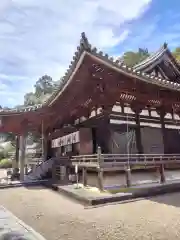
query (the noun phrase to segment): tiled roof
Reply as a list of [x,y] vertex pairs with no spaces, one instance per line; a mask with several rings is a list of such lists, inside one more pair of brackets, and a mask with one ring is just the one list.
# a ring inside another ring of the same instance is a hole
[[162,60],[162,61],[164,60],[164,56],[166,56],[168,57],[168,61],[171,62],[174,67],[177,71],[179,74],[180,72],[180,66],[179,62],[175,59],[168,47],[166,43],[164,43],[162,47],[156,52],[148,57],[146,59],[139,63],[134,66],[133,65],[133,69],[137,70],[138,71],[146,71],[150,66],[154,67],[157,64]]
[[162,57],[163,57],[164,53],[166,53],[168,50],[167,45],[165,42],[162,47],[156,52],[153,54],[152,54],[148,57],[139,63],[134,66],[133,65],[133,69],[140,70],[149,65],[150,64],[151,64],[158,60]]
[[[0,115],[4,114],[17,113],[32,111],[36,111],[46,106],[48,107],[51,103],[64,89],[68,83],[68,81],[72,73],[76,67],[80,58],[82,55],[82,53],[86,52],[97,58],[101,60],[105,63],[115,68],[123,73],[132,77],[138,78],[139,80],[147,82],[151,84],[153,84],[173,90],[180,91],[180,84],[168,81],[168,80],[153,76],[154,75],[143,73],[145,72],[138,71],[134,68],[129,67],[122,62],[123,61],[116,60],[101,51],[98,51],[97,48],[91,46],[84,32],[81,35],[80,43],[73,57],[73,59],[70,64],[64,76],[60,85],[56,87],[56,88],[50,97],[42,104],[31,106],[19,108],[14,108],[7,110],[0,110]],[[153,57],[157,57],[158,54],[162,54],[162,53],[167,47],[168,46],[164,45],[161,51],[154,56]],[[150,57],[149,61],[153,59],[151,58]]]

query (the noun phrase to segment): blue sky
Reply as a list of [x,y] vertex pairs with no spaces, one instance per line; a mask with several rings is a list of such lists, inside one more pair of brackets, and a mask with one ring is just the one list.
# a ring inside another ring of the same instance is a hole
[[116,57],[120,56],[124,52],[130,50],[136,50],[140,47],[147,47],[151,52],[155,51],[166,41],[171,49],[180,45],[180,2],[177,0],[95,0],[25,0],[0,0],[0,101],[0,105],[12,107],[23,103],[23,97],[25,93],[33,90],[33,86],[37,79],[45,74],[52,76],[54,80],[60,79],[70,62],[79,40],[81,32],[85,31],[91,43],[100,49]]

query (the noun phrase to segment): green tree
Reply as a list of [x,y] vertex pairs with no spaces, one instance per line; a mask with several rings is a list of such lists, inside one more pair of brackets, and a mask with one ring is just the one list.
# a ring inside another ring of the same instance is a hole
[[[45,102],[50,96],[59,83],[57,80],[57,82],[53,81],[51,77],[47,75],[45,75],[38,79],[34,86],[35,90],[34,92],[30,92],[24,95],[24,106],[31,106]],[[37,136],[33,133],[28,133],[28,142],[30,143],[39,141],[40,136]]]
[[176,60],[180,61],[180,47],[178,47],[172,52],[173,56],[177,59]]
[[33,105],[42,103],[47,100],[48,97],[52,94],[54,90],[59,84],[59,82],[53,81],[51,77],[47,75],[45,75],[38,79],[38,80],[34,86],[35,88],[34,94],[33,92],[28,92],[30,93],[25,94],[24,99],[24,105],[27,106],[31,106]]
[[149,54],[148,49],[145,49],[139,48],[140,49],[136,52],[131,51],[125,52],[123,56],[122,55],[122,59],[126,65],[131,66],[131,67],[139,63],[144,60],[151,55]]
[[24,106],[32,106],[36,104],[41,103],[41,99],[36,96],[33,92],[32,92],[25,94],[24,99]]
[[16,136],[12,133],[7,133],[7,137],[5,141],[9,142],[9,140],[14,147],[16,144]]
[[37,98],[41,98],[41,96],[43,96],[47,94],[51,94],[53,91],[54,87],[54,83],[51,77],[47,75],[45,75],[40,78],[39,79],[36,83],[35,86],[35,95]]

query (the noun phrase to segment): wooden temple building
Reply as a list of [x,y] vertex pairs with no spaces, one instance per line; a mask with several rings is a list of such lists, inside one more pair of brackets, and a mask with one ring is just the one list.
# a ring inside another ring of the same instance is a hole
[[19,148],[16,159],[20,160],[21,180],[24,175],[25,138],[28,132],[38,131],[43,137],[43,159],[46,160],[53,157],[60,158],[63,156],[84,156],[96,154],[99,146],[102,154],[138,154],[144,155],[149,154],[159,154],[163,156],[167,154],[180,154],[180,148],[180,65],[173,57],[166,44],[156,53],[152,55],[139,64],[131,68],[125,65],[123,62],[117,61],[102,52],[91,46],[86,36],[83,32],[80,43],[66,72],[61,84],[47,101],[42,104],[19,109],[1,110],[0,115],[1,119],[0,132],[12,132],[17,135],[17,149]]

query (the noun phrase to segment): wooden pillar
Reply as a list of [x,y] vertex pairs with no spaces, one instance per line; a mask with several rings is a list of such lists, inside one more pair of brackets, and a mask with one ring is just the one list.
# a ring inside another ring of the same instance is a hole
[[103,183],[103,171],[102,167],[103,161],[101,152],[101,148],[99,146],[97,150],[98,165],[99,165],[97,169],[98,169],[98,188],[102,191],[104,190]]
[[20,180],[23,181],[24,181],[24,177],[25,165],[25,150],[26,146],[25,142],[26,142],[25,134],[24,133],[20,136],[19,143],[20,141],[19,154],[20,172]]
[[67,170],[66,166],[62,165],[61,167],[60,165],[60,179],[61,181],[65,181],[67,178]]
[[56,168],[57,166],[55,161],[52,166],[52,180],[55,181],[57,177],[56,174]]
[[165,173],[164,166],[162,163],[159,168],[160,176],[160,183],[165,183],[166,182]]
[[48,159],[52,158],[53,154],[51,153],[53,152],[51,144],[51,140],[47,138],[47,159]]
[[93,154],[95,154],[97,149],[97,130],[94,126],[94,128],[92,128],[91,132],[92,130],[92,136],[93,150]]
[[98,187],[100,191],[103,191],[104,190],[103,177],[103,171],[100,167],[98,170]]
[[17,174],[19,170],[19,165],[18,167],[19,159],[19,136],[16,136],[16,142],[15,155],[12,159],[12,162],[13,174]]
[[161,126],[162,136],[164,148],[164,152],[165,154],[168,153],[167,138],[167,131],[165,127],[165,123],[164,118],[166,114],[166,112],[162,109],[161,108],[159,112],[158,110],[158,114],[160,115],[160,120]]
[[16,144],[15,155],[16,167],[19,168],[19,149],[20,145],[19,147],[20,142],[19,139],[20,141],[19,136],[18,134],[16,137]]
[[100,169],[102,167],[103,161],[102,155],[101,148],[102,147],[98,146],[97,151],[97,158]]
[[48,157],[48,140],[47,136],[48,138],[47,134],[43,134],[43,140],[42,153],[43,161],[46,161]]
[[135,114],[135,121],[136,125],[135,129],[136,145],[138,154],[143,154],[144,151],[143,150],[142,139],[141,134],[140,119],[140,114],[144,106],[143,107],[140,103],[136,102],[135,103],[131,105],[131,108],[132,110]]
[[136,111],[135,114],[135,120],[136,124],[135,133],[136,139],[136,143],[138,154],[143,154],[143,150],[142,139],[141,134],[140,119],[140,111]]
[[131,171],[130,167],[126,167],[128,168],[125,170],[126,179],[126,183],[127,187],[130,187],[131,185]]
[[87,186],[87,168],[83,167],[82,172],[82,181],[84,186]]
[[28,174],[28,166],[29,165],[25,164],[25,174]]
[[45,132],[44,125],[44,121],[42,121],[41,129],[42,133],[41,131],[42,137],[41,135],[42,139],[42,155],[43,161],[46,161],[48,156],[48,135],[46,130]]

